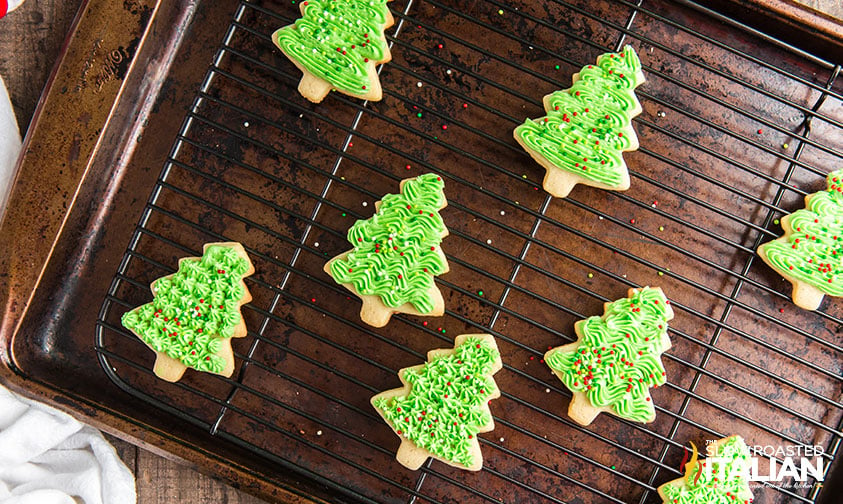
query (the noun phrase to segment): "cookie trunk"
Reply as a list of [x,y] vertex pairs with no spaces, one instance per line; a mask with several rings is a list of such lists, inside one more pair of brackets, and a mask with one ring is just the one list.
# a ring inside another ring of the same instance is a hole
[[418,470],[430,455],[427,451],[417,447],[412,443],[406,440],[402,440],[401,444],[397,452],[396,457],[397,461],[409,469],[414,470]]
[[807,310],[817,310],[822,302],[825,294],[817,288],[804,282],[794,281],[792,283],[793,287],[792,298],[795,304],[800,307]]
[[361,320],[367,324],[377,328],[384,327],[389,321],[394,312],[391,308],[387,307],[381,302],[379,297],[375,296],[360,296],[363,302],[360,314]]
[[169,382],[176,382],[180,380],[187,368],[186,366],[179,361],[159,352],[157,355],[154,367],[154,373],[160,378]]
[[[542,164],[546,169],[546,174],[543,181],[543,185],[546,191],[555,197],[560,198],[567,197],[572,190],[577,184],[584,183],[585,180],[562,170],[554,166],[550,167],[546,166],[550,162],[545,160]],[[532,157],[535,159],[538,153]]]
[[303,75],[298,87],[299,92],[310,101],[314,103],[319,103],[326,97],[333,87],[329,82],[316,76],[308,71],[304,71]]
[[568,416],[576,422],[584,426],[590,425],[594,420],[603,410],[602,408],[596,408],[592,406],[586,395],[579,392],[575,392],[571,403],[569,407]]

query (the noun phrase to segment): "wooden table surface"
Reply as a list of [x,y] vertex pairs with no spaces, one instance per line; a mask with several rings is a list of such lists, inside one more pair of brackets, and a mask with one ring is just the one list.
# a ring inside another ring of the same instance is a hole
[[[18,9],[0,20],[0,74],[6,82],[22,133],[26,132],[42,90],[60,50],[70,25],[82,0],[28,0]],[[263,501],[239,491],[188,468],[112,437],[106,436],[114,445],[123,460],[137,478],[138,504],[205,504],[224,503],[259,504]]]

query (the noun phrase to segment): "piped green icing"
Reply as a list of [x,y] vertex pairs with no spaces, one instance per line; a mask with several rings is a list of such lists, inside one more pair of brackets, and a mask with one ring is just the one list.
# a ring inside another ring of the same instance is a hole
[[226,367],[226,361],[217,354],[221,348],[220,339],[230,338],[241,321],[240,303],[245,293],[241,280],[249,268],[249,262],[229,246],[212,245],[206,249],[201,258],[188,258],[180,261],[178,271],[173,275],[156,280],[152,285],[153,301],[125,313],[122,318],[123,326],[131,330],[153,349],[181,362],[186,366],[197,370],[218,373]]
[[825,293],[834,296],[843,296],[843,170],[838,170],[827,175],[827,189],[810,195],[806,198],[807,206],[783,218],[783,228],[792,230],[781,238],[764,244],[759,248],[759,252],[774,269],[784,276],[813,286]]
[[389,15],[387,0],[308,0],[302,3],[303,15],[296,22],[277,31],[273,37],[275,42],[285,53],[308,71],[330,83],[335,88],[351,94],[365,95],[372,87],[371,62],[383,61],[388,46],[383,38],[384,27]]
[[609,304],[602,317],[594,316],[577,323],[577,332],[580,337],[577,347],[570,351],[558,346],[546,354],[546,363],[572,392],[583,392],[595,408],[610,407],[613,413],[620,417],[639,422],[650,422],[655,416],[655,410],[649,394],[649,387],[664,385],[665,381],[665,371],[659,356],[667,349],[665,345],[668,319],[672,318],[672,309],[660,289],[646,287],[636,291],[632,297],[620,299]]
[[639,59],[631,46],[626,46],[621,53],[607,53],[599,56],[596,65],[585,66],[575,78],[571,88],[555,92],[545,98],[544,102],[547,115],[536,120],[529,119],[514,131],[522,146],[544,158],[557,168],[608,187],[621,187],[628,177],[621,153],[632,149],[637,143],[630,119],[640,112],[640,106],[633,90],[644,81]]
[[426,174],[404,181],[400,194],[391,194],[384,196],[379,205],[377,213],[370,219],[357,221],[348,232],[348,241],[355,247],[345,257],[334,260],[330,266],[330,274],[339,284],[351,284],[358,293],[365,295],[378,295],[385,306],[395,308],[409,302],[419,313],[429,313],[435,308],[429,292],[434,285],[434,276],[446,271],[446,262],[439,248],[446,227],[438,211],[446,204],[444,193],[444,183],[440,177],[434,174]]
[[681,485],[666,484],[660,488],[665,498],[664,502],[670,504],[748,504],[752,501],[753,495],[748,485],[747,476],[751,461],[751,455],[743,439],[739,436],[733,436],[718,443],[715,456],[717,460],[707,459],[699,462],[688,469]]
[[472,446],[477,444],[477,433],[492,421],[487,405],[489,399],[498,389],[491,375],[500,356],[496,348],[483,338],[468,337],[450,354],[435,358],[420,368],[409,368],[403,371],[403,379],[412,387],[407,395],[375,399],[374,405],[396,433],[416,445],[445,460],[468,467],[473,466]]

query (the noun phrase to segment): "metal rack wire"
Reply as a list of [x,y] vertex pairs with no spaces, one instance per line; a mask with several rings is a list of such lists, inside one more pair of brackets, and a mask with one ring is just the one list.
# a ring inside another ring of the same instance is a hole
[[[839,138],[843,120],[829,103],[840,104],[840,65],[802,52],[687,1],[505,3],[491,0],[466,6],[441,0],[407,1],[393,4],[397,23],[387,36],[396,58],[382,70],[385,101],[373,105],[333,94],[322,107],[308,104],[293,92],[300,74],[273,50],[268,34],[295,19],[298,6],[242,1],[155,187],[107,296],[98,325],[97,348],[107,374],[126,391],[263,458],[303,474],[349,498],[369,502],[450,502],[462,495],[485,502],[516,494],[533,501],[655,502],[655,486],[679,476],[677,466],[687,439],[716,438],[736,432],[757,444],[823,445],[826,470],[837,454],[841,431],[840,311],[834,307],[803,314],[789,305],[789,290],[754,257],[756,246],[780,234],[773,220],[794,210],[843,153]],[[401,316],[384,331],[365,327],[343,289],[319,272],[325,257],[343,251],[345,232],[353,219],[369,217],[372,209],[359,206],[394,191],[399,179],[431,170],[445,175],[451,236],[443,244],[453,271],[437,280],[451,306],[442,322]],[[570,86],[570,74],[602,52],[617,49],[632,42],[641,56],[648,82],[636,91],[646,111],[635,120],[642,147],[628,158],[634,187],[624,194],[580,189],[564,200],[554,200],[539,191],[541,174],[507,134],[526,117],[541,116],[541,92],[513,86],[523,80],[549,91]],[[456,326],[460,332],[490,332],[503,344],[502,405],[492,404],[497,430],[481,439],[486,464],[480,476],[466,475],[429,461],[418,474],[392,467],[395,439],[366,403],[371,394],[396,385],[396,369],[422,361],[427,349],[449,346]],[[563,415],[568,393],[539,362],[547,346],[571,341],[571,322],[599,312],[599,305],[645,283],[663,285],[678,315],[670,328],[675,347],[664,356],[671,380],[655,396],[659,420],[647,426],[607,418],[585,430]],[[152,378],[148,350],[118,322],[124,311],[149,299],[148,281],[173,272],[176,256],[197,255],[204,241],[241,241],[260,268],[247,282],[256,300],[244,308],[250,335],[234,346],[240,373],[231,379],[204,376],[165,386]],[[814,502],[821,486],[806,489],[772,488],[763,491],[767,502]],[[344,396],[329,386],[337,381],[358,391]],[[725,93],[705,87],[695,73],[719,84]],[[767,385],[791,391],[790,396],[769,392]],[[787,56],[776,63],[764,57],[778,52]],[[320,414],[311,404],[342,413]],[[297,367],[278,366],[289,358]]]

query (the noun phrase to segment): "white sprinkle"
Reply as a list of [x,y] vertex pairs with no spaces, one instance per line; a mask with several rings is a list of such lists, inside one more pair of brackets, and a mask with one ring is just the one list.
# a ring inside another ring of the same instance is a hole
[[317,436],[321,436],[322,434],[322,430],[319,430],[316,432]]
[[363,203],[362,201],[362,206],[364,207],[368,206],[368,203],[364,201]]
[[319,242],[316,242],[315,241],[314,246],[318,248],[319,246]]
[[244,125],[244,127],[249,127],[250,125],[251,124],[247,121],[243,123]]
[[490,245],[492,244],[492,240],[491,239],[487,239],[486,243]]
[[503,215],[501,216],[505,215],[505,211],[501,210],[500,213],[500,215]]
[[446,72],[447,75],[451,75],[452,74],[452,70],[451,69],[447,69]]
[[546,393],[550,393],[551,391],[551,389],[547,388],[545,390]]
[[303,118],[303,114],[301,114],[300,113],[299,118]]
[[598,216],[599,221],[600,220],[602,220],[605,218],[602,216]]
[[418,82],[417,83],[417,87],[421,88],[423,85],[424,84],[420,81]]
[[498,440],[500,440],[500,442],[504,442],[505,438],[504,440],[504,437],[502,437]]
[[533,46],[528,46],[528,49],[532,51],[534,48]]

